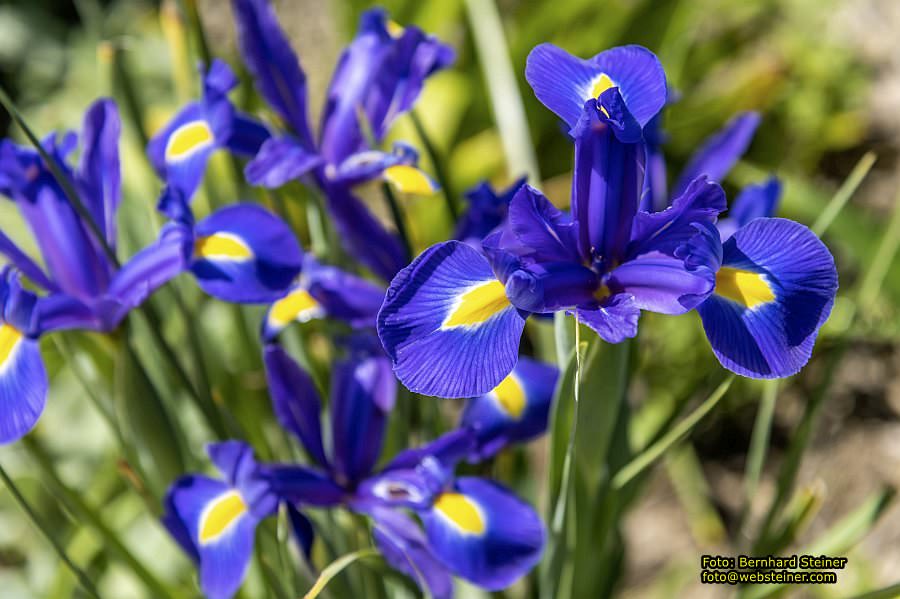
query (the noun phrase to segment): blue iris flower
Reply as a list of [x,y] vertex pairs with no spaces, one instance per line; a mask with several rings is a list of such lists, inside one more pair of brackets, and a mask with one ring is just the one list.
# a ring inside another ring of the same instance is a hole
[[[374,540],[389,564],[440,599],[452,596],[452,575],[460,576],[491,590],[507,587],[538,563],[545,537],[544,527],[534,510],[500,485],[475,477],[454,477],[454,466],[463,459],[475,462],[494,454],[508,444],[533,438],[545,431],[557,369],[524,359],[502,386],[469,402],[460,427],[421,447],[403,451],[376,471],[388,417],[395,401],[397,384],[389,363],[374,338],[363,336],[352,339],[347,357],[337,362],[332,372],[330,435],[323,434],[321,416],[322,402],[312,379],[277,343],[267,344],[264,359],[274,411],[280,424],[302,444],[313,466],[255,463],[245,445],[232,443],[246,452],[241,467],[225,464],[214,455],[223,453],[213,445],[214,462],[225,477],[224,482],[192,475],[175,482],[170,491],[164,523],[200,565],[202,590],[213,599],[230,597],[241,584],[252,552],[253,527],[282,503],[288,510],[297,540],[308,556],[313,538],[313,526],[298,508],[342,506],[372,518]],[[409,510],[418,516],[424,527],[406,514]]]
[[159,173],[167,180],[166,194],[179,193],[188,200],[197,187],[211,152],[221,148],[252,158],[244,172],[249,183],[273,188],[298,179],[321,188],[341,240],[349,251],[376,274],[388,280],[410,259],[400,239],[384,227],[353,191],[353,186],[376,179],[384,180],[403,193],[430,194],[437,190],[436,184],[416,166],[418,155],[409,145],[398,144],[388,153],[370,147],[363,130],[368,126],[377,143],[383,140],[395,118],[412,107],[427,77],[453,62],[453,50],[414,27],[404,28],[389,20],[382,9],[371,9],[362,15],[358,34],[342,54],[328,91],[318,138],[314,137],[308,118],[306,77],[267,0],[233,0],[240,52],[261,94],[288,130],[272,133],[258,122],[236,111],[225,95],[237,82],[225,64],[216,60],[205,79],[203,100],[189,104],[153,139],[148,150]]
[[455,229],[453,238],[471,245],[477,249],[481,248],[481,241],[505,221],[509,211],[509,205],[516,192],[526,183],[524,177],[515,182],[506,189],[498,193],[486,182],[481,183],[466,192],[465,197],[469,205],[468,210],[462,215]]
[[[164,227],[156,243],[140,251],[119,268],[107,253],[87,222],[83,220],[37,151],[5,140],[0,141],[0,193],[12,199],[31,231],[44,261],[41,267],[0,231],[0,252],[41,291],[37,294],[22,287],[18,273],[5,268],[0,283],[0,444],[20,439],[36,424],[46,401],[47,380],[36,340],[43,334],[66,329],[113,331],[131,310],[140,305],[153,291],[184,270],[188,251],[186,238],[175,228]],[[121,200],[120,169],[118,143],[122,124],[113,101],[105,99],[93,103],[85,115],[80,140],[82,150],[79,164],[73,168],[66,160],[79,141],[75,133],[48,136],[41,145],[72,184],[108,248],[116,248],[116,214]]]
[[[798,371],[809,358],[817,332],[829,314],[838,283],[833,260],[826,247],[802,225],[777,219],[755,219],[726,239],[716,230],[717,216],[727,208],[723,190],[710,177],[721,178],[747,147],[758,118],[744,114],[703,146],[677,183],[675,197],[662,211],[649,211],[654,191],[647,183],[648,161],[655,160],[647,145],[660,144],[659,113],[667,98],[665,75],[655,55],[637,46],[618,47],[584,61],[546,43],[531,51],[525,73],[538,98],[569,125],[576,149],[570,214],[556,209],[538,190],[525,186],[512,198],[506,223],[482,241],[482,252],[454,241],[431,246],[393,279],[378,319],[378,333],[400,380],[413,391],[443,397],[469,397],[495,387],[515,366],[526,317],[565,309],[612,344],[636,335],[640,310],[676,315],[698,308],[715,354],[726,368],[753,378],[783,377]],[[777,189],[771,185],[739,201],[733,222],[760,215],[761,209],[747,207],[754,196],[770,207]],[[791,243],[774,243],[781,235]]]
[[[782,189],[778,180],[772,176],[765,182],[748,186],[742,190],[726,215],[717,225],[723,244],[722,268],[717,272],[715,292],[697,308],[715,355],[726,368],[741,375],[756,378],[778,378],[793,375],[803,367],[809,359],[819,330],[830,314],[838,284],[833,257],[823,243],[804,225],[775,217]],[[745,112],[735,116],[720,130],[703,142],[676,180],[673,194],[681,193],[695,177],[702,175],[721,181],[749,146],[761,119],[757,113]],[[652,150],[648,142],[648,161],[655,159],[659,175],[652,179],[645,201],[647,210],[664,208],[666,200],[664,159],[658,145]],[[657,130],[650,136],[658,138],[659,120],[652,124]]]

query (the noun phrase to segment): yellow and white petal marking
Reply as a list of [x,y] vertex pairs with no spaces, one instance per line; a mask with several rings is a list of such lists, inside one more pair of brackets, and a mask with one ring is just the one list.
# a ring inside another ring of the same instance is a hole
[[487,321],[507,308],[512,306],[506,294],[504,285],[495,278],[470,287],[459,296],[450,312],[442,324],[442,329],[467,326],[477,326]]
[[385,24],[386,29],[388,33],[392,38],[396,39],[401,38],[405,31],[405,28],[394,20],[388,19]]
[[8,365],[13,361],[17,349],[24,336],[15,328],[7,324],[0,324],[0,373],[4,372]]
[[247,511],[247,507],[242,497],[237,491],[231,490],[217,497],[206,507],[201,515],[199,523],[199,542],[203,545],[215,542],[225,534]]
[[723,267],[717,272],[716,279],[715,293],[748,308],[754,308],[763,304],[769,303],[775,300],[775,296],[770,285],[765,276],[759,273],[728,267]]
[[437,191],[437,187],[429,177],[422,171],[412,166],[402,164],[389,167],[384,170],[383,176],[385,180],[395,188],[398,192],[417,195],[429,195],[433,194]]
[[304,323],[314,319],[323,317],[325,313],[324,309],[306,289],[298,288],[291,292],[283,298],[277,301],[272,306],[268,318],[270,325],[279,328],[283,328],[293,321]]
[[447,492],[440,495],[435,501],[433,507],[437,513],[461,533],[467,535],[483,535],[486,529],[486,523],[481,508],[471,499],[464,494],[452,492]]
[[608,75],[604,73],[601,73],[593,78],[588,88],[588,97],[584,99],[597,99],[604,92],[609,89],[617,86]]
[[527,396],[521,383],[515,375],[512,373],[504,379],[490,392],[490,396],[496,401],[499,408],[508,416],[514,420],[518,420],[522,417],[527,406]]
[[229,233],[220,232],[209,236],[199,237],[194,242],[194,255],[196,259],[233,261],[240,262],[249,260],[254,257],[253,252],[241,238]]
[[214,143],[214,134],[206,121],[202,120],[187,122],[172,132],[167,142],[165,152],[165,158],[167,162],[179,162],[210,146]]

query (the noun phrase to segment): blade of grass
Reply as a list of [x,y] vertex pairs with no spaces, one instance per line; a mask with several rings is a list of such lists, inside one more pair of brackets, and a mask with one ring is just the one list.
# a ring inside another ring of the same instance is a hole
[[860,284],[859,299],[859,305],[861,309],[871,308],[877,298],[888,271],[895,258],[900,242],[900,192],[899,190],[895,200],[891,219],[879,245],[874,257]]
[[[796,553],[807,555],[843,555],[868,533],[890,505],[895,493],[893,488],[887,487],[870,496],[865,502],[830,528],[814,542],[804,550]],[[785,585],[773,584],[775,585],[761,585],[746,589],[740,595],[746,599],[763,599],[781,590]]]
[[509,177],[513,178],[524,170],[533,185],[540,185],[541,179],[537,161],[523,105],[498,9],[494,0],[466,0],[465,4],[475,46],[491,101],[494,117],[497,123],[507,162]]
[[316,599],[330,581],[334,577],[347,567],[359,560],[380,556],[378,551],[372,548],[366,548],[345,555],[336,560],[323,569],[318,579],[311,589],[305,594],[303,599]]
[[406,225],[404,216],[395,193],[388,183],[384,182],[381,185],[384,197],[389,209],[398,234],[404,246],[408,256],[412,257],[414,254],[410,236]]
[[81,494],[75,492],[63,482],[53,465],[52,461],[46,450],[32,434],[23,439],[23,445],[42,474],[42,479],[51,489],[54,495],[60,498],[69,510],[79,519],[95,530],[109,549],[140,578],[155,597],[171,597],[173,592],[146,568],[122,542],[119,537],[105,522],[94,508],[87,504]]
[[51,544],[58,556],[74,575],[80,585],[88,595],[96,599],[101,599],[94,584],[82,569],[73,562],[62,545],[50,532],[50,527],[46,524],[23,496],[14,482],[8,475],[4,468],[0,464],[0,477],[17,503],[46,540]]
[[690,414],[673,427],[656,442],[637,455],[633,460],[616,473],[612,481],[613,488],[620,489],[626,485],[635,477],[661,457],[666,450],[679,442],[692,431],[695,426],[710,412],[725,395],[728,389],[734,380],[735,375],[729,375],[704,402]]
[[900,596],[900,583],[858,595],[853,596],[851,599],[894,599]]
[[435,170],[435,175],[444,195],[447,209],[453,223],[457,221],[459,216],[458,209],[456,205],[456,196],[451,184],[450,179],[446,171],[444,157],[440,155],[426,131],[422,122],[414,109],[409,111],[409,117],[424,148]]
[[820,236],[824,234],[856,191],[876,161],[877,157],[874,152],[866,152],[858,162],[811,227],[811,230]]
[[744,497],[738,530],[743,531],[752,509],[753,500],[756,494],[767,452],[778,391],[778,380],[770,380],[763,382],[763,390],[751,437],[745,469],[744,484]]

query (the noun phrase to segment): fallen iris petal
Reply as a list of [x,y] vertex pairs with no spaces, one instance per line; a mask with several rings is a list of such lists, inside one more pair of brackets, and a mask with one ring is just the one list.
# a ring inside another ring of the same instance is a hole
[[433,246],[424,252],[394,278],[378,316],[378,332],[384,346],[392,360],[397,377],[412,391],[440,397],[471,397],[487,392],[498,384],[513,368],[518,358],[518,345],[526,319],[508,301],[488,262],[479,252],[460,242],[451,241]]
[[838,284],[834,260],[826,247],[809,229],[797,223],[782,219],[758,218],[736,232],[724,245],[723,269],[719,271],[715,293],[698,308],[707,336],[718,359],[727,368],[738,374],[754,378],[777,378],[789,376],[799,371],[809,360],[818,331],[830,314]]

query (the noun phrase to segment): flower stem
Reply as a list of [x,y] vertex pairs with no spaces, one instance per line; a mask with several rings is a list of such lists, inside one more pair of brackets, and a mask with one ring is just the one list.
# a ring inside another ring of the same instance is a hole
[[79,584],[87,594],[95,599],[101,599],[94,584],[82,569],[73,562],[62,545],[50,532],[50,528],[41,518],[24,497],[1,465],[0,467],[0,477],[9,490],[14,499],[39,531],[50,543],[59,557],[75,576]]
[[459,216],[459,212],[456,203],[456,196],[451,184],[450,179],[444,167],[444,162],[438,152],[430,137],[427,133],[416,111],[414,109],[409,112],[410,119],[423,146],[434,168],[435,175],[442,189],[445,199],[447,209],[453,223],[457,222]]

